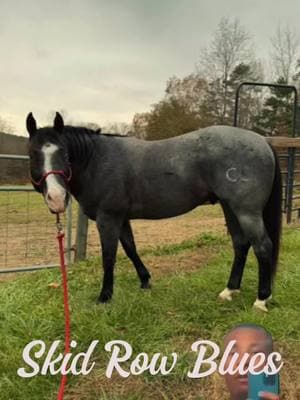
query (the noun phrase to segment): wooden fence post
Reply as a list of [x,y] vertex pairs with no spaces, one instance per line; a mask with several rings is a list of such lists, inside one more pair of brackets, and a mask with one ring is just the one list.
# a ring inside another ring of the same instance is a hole
[[83,212],[80,206],[79,205],[78,212],[77,224],[76,241],[76,242],[75,262],[85,260],[86,256],[87,246],[88,222],[88,218]]

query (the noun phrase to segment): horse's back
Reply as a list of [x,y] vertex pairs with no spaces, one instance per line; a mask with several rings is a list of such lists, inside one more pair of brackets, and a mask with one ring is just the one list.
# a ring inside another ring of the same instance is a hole
[[239,128],[227,126],[211,126],[169,139],[153,142],[152,146],[153,154],[163,159],[163,165],[173,165],[190,184],[194,186],[196,194],[198,186],[204,189],[204,193],[210,195],[215,194],[217,198],[228,200],[236,206],[242,204],[246,207],[259,207],[267,201],[273,184],[275,165],[275,161],[273,151],[263,136],[251,131]]
[[257,155],[266,155],[266,153],[272,154],[270,147],[264,137],[252,131],[236,127],[217,125],[196,130],[173,137],[150,141],[133,137],[124,139],[122,138],[118,138],[122,143],[125,146],[134,151],[143,152],[151,151],[153,149],[156,151],[160,149],[167,151],[167,149],[173,150],[174,148],[195,145],[197,149],[199,143],[205,144],[208,146],[217,150],[226,151],[229,147],[232,152],[240,152],[245,150],[251,152],[255,151]]
[[211,126],[174,137],[160,140],[148,141],[135,138],[126,139],[123,143],[128,161],[133,163],[136,168],[141,163],[147,163],[149,168],[161,167],[163,165],[170,166],[170,164],[185,165],[193,165],[200,162],[209,164],[213,163],[224,164],[224,166],[232,166],[232,164],[247,164],[261,168],[262,164],[268,166],[269,164],[274,165],[274,156],[271,148],[263,136],[251,131],[239,128],[227,126]]
[[106,138],[110,161],[108,169],[113,183],[105,191],[113,190],[115,194],[117,189],[121,193],[113,199],[128,198],[131,210],[129,214],[133,218],[161,218],[183,213],[211,199],[227,200],[237,205],[249,203],[253,207],[259,207],[267,200],[273,183],[274,167],[274,157],[271,149],[264,138],[253,132],[237,128],[222,126],[215,126],[205,128],[172,138],[154,141],[147,141],[135,138]]

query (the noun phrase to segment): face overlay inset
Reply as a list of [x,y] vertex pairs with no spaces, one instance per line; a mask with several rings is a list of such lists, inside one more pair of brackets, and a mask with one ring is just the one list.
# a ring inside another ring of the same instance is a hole
[[[226,346],[231,341],[235,339],[236,343],[232,351],[238,353],[239,357],[237,360],[237,365],[244,354],[249,352],[250,356],[258,353],[265,353],[267,355],[272,351],[269,340],[264,331],[262,330],[249,327],[241,327],[232,331],[226,336],[224,344]],[[248,392],[248,376],[237,373],[233,375],[227,374],[224,376],[227,387],[229,391],[231,400],[247,400]],[[230,360],[230,355],[227,361],[227,367]]]

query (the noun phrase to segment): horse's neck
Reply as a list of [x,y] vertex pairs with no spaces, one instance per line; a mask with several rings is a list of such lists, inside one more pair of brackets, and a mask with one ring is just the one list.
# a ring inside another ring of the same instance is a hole
[[86,134],[75,133],[71,132],[66,135],[66,143],[70,161],[76,170],[80,170],[85,169],[93,155],[95,150],[95,144],[93,138]]
[[72,173],[72,179],[70,184],[71,192],[75,197],[81,191],[87,177],[87,171],[93,158],[95,154],[95,142],[92,138],[87,135],[83,134],[71,132],[66,135],[66,144],[69,157]]

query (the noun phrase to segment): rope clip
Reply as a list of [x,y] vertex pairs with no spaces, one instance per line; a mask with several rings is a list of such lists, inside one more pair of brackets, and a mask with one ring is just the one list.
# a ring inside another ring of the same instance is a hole
[[60,219],[60,215],[58,214],[56,214],[56,226],[58,234],[63,234],[64,232],[63,224]]

